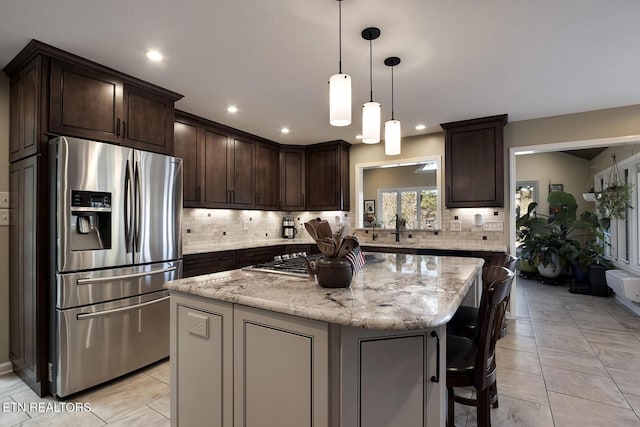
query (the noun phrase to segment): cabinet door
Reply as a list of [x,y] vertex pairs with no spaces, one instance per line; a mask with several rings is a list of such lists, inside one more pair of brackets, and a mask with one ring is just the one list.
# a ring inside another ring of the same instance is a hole
[[503,188],[503,127],[506,122],[506,115],[502,115],[445,124],[440,125],[445,129],[445,169],[446,187],[445,200],[448,208],[480,207],[500,207],[504,205]]
[[310,147],[306,151],[306,209],[311,210],[349,210],[349,144],[342,142],[332,142]]
[[231,191],[231,200],[234,207],[240,207],[249,208],[254,206],[254,172],[255,164],[254,160],[255,154],[255,144],[254,142],[237,139],[232,139],[233,148],[230,161],[231,166],[229,170],[230,175],[229,180],[232,184]]
[[42,59],[38,56],[12,79],[10,85],[10,129],[9,152],[11,162],[30,156],[38,152],[40,113],[40,101],[42,66],[41,68]]
[[36,266],[37,241],[36,237],[38,168],[37,160],[38,156],[32,156],[10,165],[10,226],[9,235],[11,249],[9,299],[9,319],[10,331],[9,352],[14,371],[18,372],[22,378],[27,378],[27,383],[35,390],[34,385],[45,380],[38,368],[39,363],[38,359],[39,347],[43,341],[38,339],[38,318],[37,314],[38,298],[42,298],[37,289]]
[[281,149],[281,176],[280,180],[281,194],[281,206],[282,210],[305,210],[305,155],[303,149]]
[[328,377],[328,325],[321,322],[235,305],[234,310],[234,425],[240,427],[329,426]]
[[228,181],[229,172],[228,167],[228,139],[226,135],[221,134],[205,129],[204,134],[204,155],[203,182],[204,188],[202,204],[207,207],[228,207],[230,203],[231,194]]
[[178,348],[171,353],[172,369],[172,399],[171,418],[172,426],[218,426],[232,427],[233,403],[232,374],[233,370],[232,343],[232,304],[217,302],[208,302],[206,306],[182,299],[176,303],[172,294],[172,320],[172,331],[176,322],[177,333],[172,334],[172,349]]
[[128,85],[124,89],[125,113],[122,125],[123,144],[134,148],[168,154],[173,154],[173,126],[174,118],[173,101],[158,95],[152,94]]
[[255,152],[255,204],[258,209],[278,209],[279,205],[279,149],[277,146],[260,143],[256,143]]
[[199,179],[201,169],[200,164],[198,137],[198,127],[190,123],[176,120],[174,124],[174,155],[183,159],[183,205],[186,207],[199,207],[201,189]]
[[59,134],[88,138],[110,142],[122,142],[122,125],[123,85],[122,81],[106,73],[73,65],[57,60],[51,60],[50,111],[49,131]]

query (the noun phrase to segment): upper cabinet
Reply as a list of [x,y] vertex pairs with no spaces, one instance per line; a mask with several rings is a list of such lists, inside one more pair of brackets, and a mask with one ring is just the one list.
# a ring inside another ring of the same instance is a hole
[[183,159],[183,205],[186,207],[198,207],[201,200],[201,184],[199,181],[199,174],[201,169],[199,149],[199,129],[197,125],[189,120],[176,116],[174,127],[174,155]]
[[306,210],[349,210],[349,144],[343,141],[334,141],[308,146],[306,150]]
[[255,148],[255,204],[258,209],[279,209],[280,205],[280,178],[279,174],[280,150],[279,145],[257,142]]
[[51,77],[49,111],[50,110],[49,131],[57,134],[70,135],[116,143],[140,149],[169,154],[172,154],[173,138],[173,99],[139,88],[108,72],[53,59],[51,63]]
[[280,186],[281,208],[286,211],[301,210],[305,210],[305,152],[304,147],[298,146],[282,146],[280,152]]
[[504,194],[503,185],[504,177],[503,154],[503,128],[507,121],[507,114],[442,124],[440,125],[445,131],[445,182],[446,186],[445,197],[447,208],[490,207],[504,207]]
[[161,153],[173,154],[174,102],[180,99],[180,95],[34,40],[29,43],[3,70],[11,77],[11,109],[12,123],[10,147],[10,161],[14,161],[44,150],[49,138],[55,135],[63,135],[108,142]]

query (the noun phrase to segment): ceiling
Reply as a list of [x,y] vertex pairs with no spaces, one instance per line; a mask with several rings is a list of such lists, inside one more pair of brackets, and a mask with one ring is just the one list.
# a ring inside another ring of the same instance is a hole
[[[382,104],[382,121],[390,119],[391,71],[382,63],[387,56],[399,56],[402,61],[394,70],[394,109],[405,136],[440,131],[439,123],[506,113],[514,121],[635,104],[640,101],[640,55],[636,54],[640,34],[640,3],[636,0],[455,0],[343,0],[342,70],[353,77],[353,121],[349,127],[336,128],[328,124],[328,78],[338,71],[338,2],[331,0],[124,0],[95,1],[79,0],[23,0],[0,2],[0,68],[6,65],[33,38],[184,95],[177,108],[284,144],[305,144],[340,139],[355,143],[361,127],[360,106],[369,99],[369,46],[359,33],[368,26],[380,27],[382,34],[373,44],[373,98]],[[144,56],[149,48],[159,49],[166,57],[161,63],[150,63]],[[225,112],[231,103],[240,109],[235,115]],[[290,134],[279,133],[282,126],[290,127]],[[426,130],[414,130],[419,123],[427,126]]]

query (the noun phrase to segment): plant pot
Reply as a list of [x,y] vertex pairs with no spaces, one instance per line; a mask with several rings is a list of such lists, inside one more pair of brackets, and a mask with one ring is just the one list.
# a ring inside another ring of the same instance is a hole
[[548,263],[546,267],[541,263],[537,265],[537,269],[540,275],[544,277],[551,278],[557,278],[560,274],[562,270],[559,264],[558,256],[553,256],[552,261]]
[[534,265],[525,260],[521,259],[520,258],[519,264],[520,272],[524,274],[530,274],[537,273],[537,267]]
[[589,283],[589,275],[588,268],[585,268],[577,261],[573,263],[573,268],[574,278],[577,283]]
[[606,279],[606,273],[607,268],[600,264],[592,264],[588,266],[589,276],[589,281],[591,285],[592,295],[595,296],[607,297],[612,295],[612,290],[607,286]]

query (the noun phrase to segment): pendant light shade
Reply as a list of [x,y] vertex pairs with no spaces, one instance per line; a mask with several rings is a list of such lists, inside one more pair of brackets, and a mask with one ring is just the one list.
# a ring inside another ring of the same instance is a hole
[[341,4],[342,0],[337,0],[339,4],[339,72],[331,77],[329,81],[330,91],[330,124],[334,126],[346,126],[351,124],[351,76],[342,73],[341,62]]
[[400,63],[400,58],[396,57],[389,57],[384,60],[385,65],[391,67],[392,73],[392,82],[391,89],[392,87],[391,120],[385,122],[385,155],[397,155],[401,153],[401,125],[399,121],[394,119],[394,90],[393,67]]
[[378,38],[381,33],[379,29],[374,27],[370,27],[363,30],[361,34],[364,39],[369,41],[370,52],[370,101],[363,105],[362,116],[362,142],[366,144],[374,144],[380,142],[381,109],[379,102],[373,102],[372,77],[372,41]]
[[362,142],[366,144],[374,144],[380,142],[381,108],[380,103],[371,101],[363,104],[362,127]]
[[329,82],[330,88],[330,124],[334,126],[347,126],[351,124],[351,77],[346,74],[339,73],[332,75]]
[[397,155],[401,153],[401,125],[399,121],[394,119],[385,122],[385,155]]

